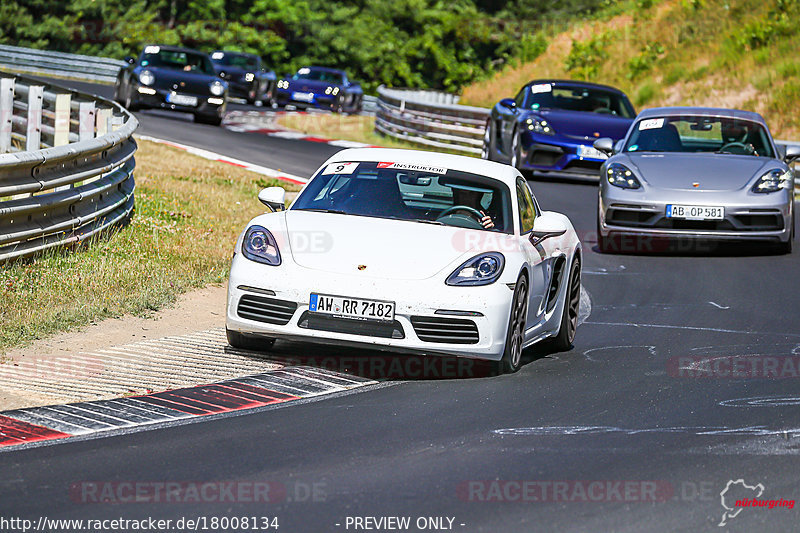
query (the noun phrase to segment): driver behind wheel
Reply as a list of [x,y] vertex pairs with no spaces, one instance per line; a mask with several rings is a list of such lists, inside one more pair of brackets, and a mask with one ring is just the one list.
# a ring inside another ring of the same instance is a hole
[[485,212],[481,203],[485,193],[479,191],[466,189],[458,187],[452,187],[454,205],[462,205],[470,207],[479,211],[484,216],[480,220],[480,222],[485,229],[493,229],[495,225],[492,217]]

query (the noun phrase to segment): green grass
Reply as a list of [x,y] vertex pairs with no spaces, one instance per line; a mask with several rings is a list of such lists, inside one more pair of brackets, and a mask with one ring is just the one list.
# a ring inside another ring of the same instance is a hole
[[205,160],[165,146],[140,141],[136,159],[136,212],[129,225],[74,250],[54,250],[29,260],[0,265],[0,353],[17,346],[102,319],[127,314],[146,316],[174,302],[180,294],[209,283],[220,283],[226,281],[234,241],[249,219],[265,211],[256,197],[262,186],[279,185],[296,192],[297,187],[263,177],[229,165]]

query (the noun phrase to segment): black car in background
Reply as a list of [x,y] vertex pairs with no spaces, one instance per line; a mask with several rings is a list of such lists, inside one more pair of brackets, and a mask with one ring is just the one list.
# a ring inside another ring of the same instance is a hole
[[250,105],[261,102],[269,106],[274,100],[274,92],[276,80],[275,72],[265,69],[259,56],[247,53],[221,50],[216,50],[209,55],[219,77],[228,82],[230,96],[244,98]]
[[219,125],[224,117],[227,104],[228,84],[217,76],[212,63],[207,54],[195,50],[173,46],[147,45],[137,58],[130,57],[126,58],[128,64],[119,71],[115,86],[115,100],[131,111],[147,108],[165,109],[192,113],[197,122]]

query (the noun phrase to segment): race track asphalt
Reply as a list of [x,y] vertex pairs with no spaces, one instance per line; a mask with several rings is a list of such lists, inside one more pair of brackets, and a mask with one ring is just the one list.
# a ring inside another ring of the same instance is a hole
[[[709,250],[702,246],[671,253],[602,255],[595,251],[596,185],[535,180],[531,185],[543,209],[564,212],[571,218],[585,246],[583,282],[591,297],[591,314],[580,328],[572,351],[554,354],[532,350],[520,373],[498,377],[483,377],[479,367],[470,367],[474,377],[397,379],[387,377],[380,386],[315,401],[128,434],[0,453],[0,512],[2,516],[88,519],[277,516],[282,532],[356,531],[354,517],[408,516],[413,526],[420,517],[450,517],[454,532],[582,531],[796,531],[800,508],[744,508],[721,529],[723,491],[730,480],[763,486],[762,499],[800,500],[800,390],[797,373],[800,354],[799,254],[773,255],[768,250],[737,247]],[[284,140],[200,125],[160,113],[140,112],[141,133],[199,146],[255,163],[307,176],[337,148],[317,143]],[[92,481],[116,488],[120,482],[270,482],[274,501],[199,501],[185,497],[179,502],[83,503],[80,483]],[[725,367],[732,364],[778,364],[781,378],[724,376]],[[718,360],[712,377],[693,377],[678,369],[684,358]],[[317,355],[310,346],[288,345],[282,351],[297,355]],[[750,499],[758,494],[735,484],[724,501],[729,505],[736,489]],[[343,349],[333,354],[351,366],[354,354]],[[522,495],[516,482],[527,482],[528,493]]]

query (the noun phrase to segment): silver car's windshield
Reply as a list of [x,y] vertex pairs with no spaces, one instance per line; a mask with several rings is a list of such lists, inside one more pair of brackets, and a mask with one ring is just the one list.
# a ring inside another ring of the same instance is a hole
[[489,230],[513,234],[510,193],[507,186],[499,180],[474,174],[437,167],[386,162],[331,163],[322,169],[304,189],[293,205],[291,210],[309,210],[370,217],[397,219],[478,229],[485,229],[480,221],[481,215],[491,217],[493,225]]
[[642,119],[635,124],[624,148],[624,152],[671,152],[694,153],[712,153],[774,157],[774,152],[768,131],[760,123],[736,118],[705,116],[674,116]]

